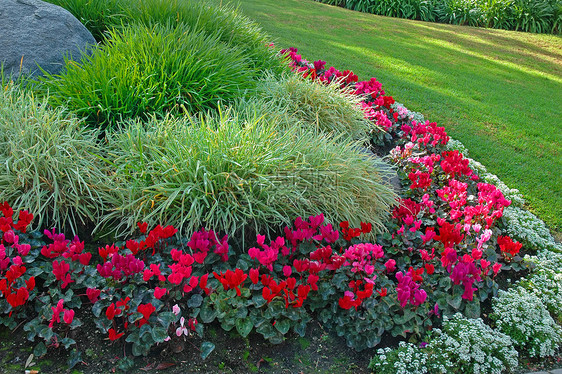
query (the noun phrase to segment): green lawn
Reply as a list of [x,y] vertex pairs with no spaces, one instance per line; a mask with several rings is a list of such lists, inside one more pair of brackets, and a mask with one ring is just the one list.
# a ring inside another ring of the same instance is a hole
[[308,0],[240,0],[241,7],[246,14],[258,22],[277,42],[277,47],[297,47],[304,58],[325,60],[340,70],[351,69],[363,80],[373,76],[382,82],[386,92],[412,110],[421,112],[430,120],[445,126],[451,136],[463,142],[469,148],[471,157],[481,162],[511,187],[520,189],[527,199],[530,209],[554,229],[562,232],[562,37],[429,23],[370,15],[334,7]]

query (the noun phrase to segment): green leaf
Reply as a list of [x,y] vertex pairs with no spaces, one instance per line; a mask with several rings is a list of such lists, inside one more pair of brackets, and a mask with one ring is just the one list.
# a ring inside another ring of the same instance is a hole
[[469,318],[479,318],[481,313],[480,306],[478,299],[474,299],[472,302],[468,302],[464,311],[465,316]]
[[242,337],[246,337],[251,331],[253,327],[253,325],[252,320],[248,317],[246,318],[237,319],[235,323],[237,331]]
[[291,326],[289,320],[284,319],[276,322],[274,326],[280,333],[284,335],[285,334],[287,333]]
[[299,336],[304,337],[306,332],[306,323],[302,322],[295,325],[294,325],[293,329]]
[[203,297],[199,294],[195,294],[188,300],[187,305],[188,307],[192,308],[196,308],[202,305]]
[[33,353],[37,358],[41,357],[47,353],[47,349],[44,343],[42,341],[35,346]]
[[157,327],[153,327],[152,332],[151,332],[153,340],[158,343],[160,343],[164,341],[168,336],[167,329],[161,328],[163,327],[155,326]]
[[453,297],[447,300],[448,304],[457,310],[460,308],[462,301],[462,295],[460,294],[458,294]]
[[179,316],[177,316],[172,312],[163,312],[158,314],[157,320],[161,323],[164,328],[169,328],[170,324],[177,321]]
[[62,339],[60,343],[67,349],[69,349],[70,346],[77,343],[72,339],[67,337],[67,338]]
[[211,343],[211,342],[206,341],[201,344],[201,356],[203,360],[205,360],[215,348],[215,344]]
[[69,358],[67,362],[68,366],[68,369],[71,369],[75,367],[78,363],[82,362],[81,353],[82,352],[75,349],[74,349],[70,352],[69,357]]
[[207,302],[204,302],[202,306],[200,312],[201,321],[204,323],[210,323],[215,319],[217,315],[217,311],[212,307],[212,305]]
[[272,325],[268,322],[266,322],[262,324],[257,328],[256,327],[256,332],[260,333],[266,339],[268,339],[273,336],[276,335],[276,332]]
[[252,301],[254,305],[256,308],[260,308],[264,305],[265,305],[267,301],[260,295],[256,295],[252,297]]
[[148,324],[144,324],[140,329],[137,336],[142,337],[144,334],[152,332],[151,331],[151,326]]

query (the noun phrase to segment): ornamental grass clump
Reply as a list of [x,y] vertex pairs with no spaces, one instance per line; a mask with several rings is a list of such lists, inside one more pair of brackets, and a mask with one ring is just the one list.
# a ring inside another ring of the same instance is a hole
[[82,122],[73,117],[64,116],[62,108],[50,109],[46,99],[41,100],[12,83],[2,87],[0,94],[0,201],[10,201],[16,209],[26,209],[35,213],[34,227],[51,227],[64,228],[68,226],[76,234],[79,225],[95,222],[106,204],[99,188],[107,178],[103,164],[98,156],[97,132],[85,129]]
[[68,10],[86,26],[98,42],[105,43],[112,37],[110,31],[115,28],[120,29],[135,23],[141,23],[148,27],[159,24],[188,25],[193,31],[202,32],[211,35],[218,35],[220,40],[232,47],[241,49],[248,58],[253,67],[264,70],[271,70],[279,73],[284,69],[281,59],[277,57],[275,51],[269,46],[271,42],[259,25],[248,18],[231,5],[215,0],[89,0],[48,0],[48,2],[58,5]]
[[108,43],[94,50],[91,56],[85,56],[80,63],[68,62],[61,75],[47,75],[41,79],[42,89],[49,92],[49,103],[54,106],[65,106],[71,111],[84,118],[89,126],[112,127],[119,121],[138,117],[145,119],[152,114],[156,115],[193,113],[216,108],[220,101],[228,102],[242,95],[245,90],[252,89],[254,74],[242,52],[234,49],[221,42],[219,36],[196,31],[184,24],[147,26],[136,24],[119,31],[110,31]]
[[298,216],[307,216],[323,212],[330,222],[348,220],[357,226],[361,221],[371,222],[379,229],[389,209],[395,202],[395,194],[382,180],[382,174],[370,160],[354,150],[354,143],[340,144],[325,136],[278,124],[280,117],[256,117],[240,116],[230,110],[217,116],[198,119],[169,117],[161,121],[154,120],[145,126],[138,122],[130,124],[119,133],[110,135],[109,150],[115,170],[115,183],[120,186],[112,203],[115,208],[105,219],[118,219],[121,228],[131,228],[138,221],[170,223],[186,233],[202,227],[210,227],[230,234],[249,225],[261,232],[279,228]]
[[342,88],[340,82],[336,80],[324,85],[301,77],[296,74],[289,74],[277,80],[271,77],[265,80],[258,85],[259,96],[276,105],[287,108],[291,116],[300,121],[308,128],[314,128],[323,132],[357,139],[366,140],[370,132],[376,128],[373,122],[366,119],[360,105],[362,98],[354,95],[351,90]]
[[259,25],[245,16],[236,8],[226,2],[213,0],[138,0],[130,2],[126,2],[122,10],[127,22],[139,22],[149,26],[157,24],[188,24],[192,29],[212,35],[219,35],[220,40],[232,47],[242,50],[253,68],[260,70],[270,70],[280,73],[283,69],[281,59],[277,57],[275,49],[271,48],[269,37],[264,33]]

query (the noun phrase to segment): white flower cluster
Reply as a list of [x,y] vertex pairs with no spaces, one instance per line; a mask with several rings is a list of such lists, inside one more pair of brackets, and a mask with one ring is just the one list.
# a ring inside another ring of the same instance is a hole
[[496,322],[498,330],[510,336],[514,342],[514,344],[528,356],[533,357],[544,357],[554,355],[559,345],[562,344],[562,330],[553,319],[545,306],[537,295],[528,291],[520,286],[511,288],[509,291],[499,291],[498,297],[494,299],[492,307],[494,312],[491,316]]
[[518,353],[513,346],[511,337],[494,330],[483,322],[482,319],[469,319],[458,313],[451,319],[444,318],[443,330],[436,329],[437,338],[427,347],[438,355],[446,356],[446,360],[437,360],[446,362],[448,372],[457,371],[465,373],[481,373],[500,374],[505,370],[510,370],[516,368],[518,364]]
[[400,342],[398,347],[394,349],[388,348],[377,350],[377,355],[372,358],[368,367],[378,374],[424,374],[429,372],[428,369],[427,364],[429,360],[428,355],[422,350],[411,343]]
[[547,308],[555,320],[562,324],[562,253],[558,253],[545,250],[540,252],[537,256],[526,256],[526,260],[534,262],[536,267],[532,274],[519,282],[519,285],[525,288],[530,292],[536,295]]
[[504,232],[511,237],[525,244],[526,247],[536,250],[546,249],[555,250],[562,252],[562,246],[556,243],[550,232],[543,221],[527,210],[514,206],[510,206],[504,209],[503,216],[503,222],[505,226]]
[[514,347],[510,337],[492,329],[480,319],[468,319],[458,313],[451,319],[444,317],[443,329],[435,329],[429,343],[421,349],[410,343],[401,342],[396,349],[385,348],[377,351],[378,355],[371,360],[370,368],[377,373],[476,373],[500,374],[504,371],[515,369],[518,364],[518,353]]

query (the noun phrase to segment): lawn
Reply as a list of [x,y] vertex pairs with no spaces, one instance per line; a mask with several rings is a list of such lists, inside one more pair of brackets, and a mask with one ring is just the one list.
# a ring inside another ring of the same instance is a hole
[[520,189],[526,198],[530,209],[559,233],[562,229],[562,91],[562,37],[421,22],[364,14],[306,0],[240,0],[241,9],[249,16],[261,24],[264,30],[277,40],[277,47],[297,47],[304,58],[311,60],[321,59],[340,69],[351,69],[363,80],[373,76],[383,83],[386,92],[412,110],[422,112],[426,118],[445,127],[450,135],[464,143],[470,151],[470,156],[479,161],[511,187]]

